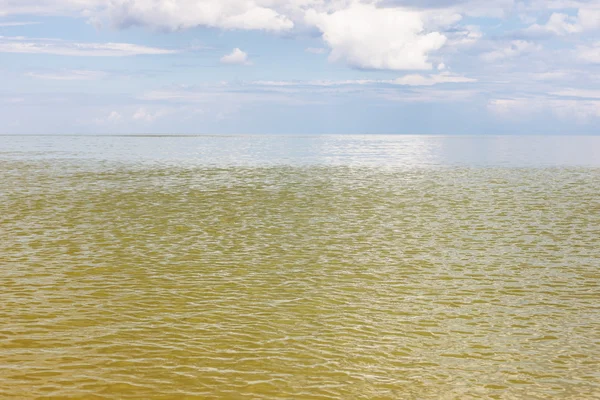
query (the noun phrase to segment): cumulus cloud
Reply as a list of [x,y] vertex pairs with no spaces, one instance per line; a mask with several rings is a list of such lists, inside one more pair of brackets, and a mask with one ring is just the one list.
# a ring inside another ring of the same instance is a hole
[[76,56],[111,57],[124,56],[147,55],[160,55],[176,53],[176,51],[167,49],[151,47],[127,43],[82,43],[51,39],[29,39],[21,37],[0,37],[0,53],[18,53],[41,54],[48,54],[68,56]]
[[116,110],[112,111],[102,117],[93,119],[93,122],[98,125],[124,125],[132,122],[143,123],[147,123],[149,124],[154,122],[158,119],[166,116],[172,113],[175,110],[165,107],[158,108],[153,110],[149,110],[143,106],[136,109],[131,109],[129,106],[124,109]]
[[[157,23],[160,27],[177,29],[192,26],[202,25],[224,28],[245,29],[249,26],[265,24],[260,29],[272,30],[269,26],[272,22],[275,26],[283,24],[283,29],[288,29],[293,26],[293,20],[299,19],[305,9],[314,8],[323,11],[332,11],[341,9],[353,1],[343,0],[107,0],[0,0],[0,15],[23,14],[52,15],[71,15],[79,13],[89,16],[100,12],[126,24],[136,23],[146,25]],[[515,0],[488,0],[484,2],[480,0],[353,0],[368,3],[376,3],[381,7],[397,7],[434,10],[447,9],[471,16],[503,17],[515,7]],[[564,0],[536,0],[556,3]],[[160,15],[166,16],[161,20]]]
[[249,62],[247,53],[236,47],[230,54],[223,56],[219,61],[224,64],[245,65],[251,65],[250,60]]
[[108,121],[113,122],[117,122],[121,120],[122,118],[121,114],[115,111],[113,111],[107,116]]
[[598,8],[583,8],[579,9],[578,16],[579,23],[582,27],[582,29],[587,30],[595,30],[600,29],[600,3],[596,3]]
[[595,44],[588,46],[582,45],[577,47],[577,58],[582,61],[587,63],[600,64],[600,42],[596,42]]
[[561,13],[553,13],[545,25],[534,24],[527,28],[526,33],[536,35],[549,34],[553,34],[561,36],[574,33],[578,33],[582,31],[582,27],[578,23],[577,18]]
[[286,3],[282,1],[263,0],[105,0],[0,0],[0,15],[28,14],[45,15],[83,15],[89,17],[96,25],[101,21],[108,21],[112,26],[125,27],[136,25],[173,30],[204,26],[227,29],[256,29],[272,31],[281,31],[290,29],[295,25],[288,17],[279,13],[273,6],[274,3]]
[[[202,26],[223,29],[260,30],[275,32],[289,31],[297,26],[320,31],[329,49],[311,48],[306,51],[318,54],[329,53],[331,61],[342,61],[354,67],[368,69],[409,70],[428,70],[433,68],[430,56],[450,41],[452,45],[473,44],[481,35],[475,28],[464,31],[454,29],[446,35],[446,28],[457,23],[462,18],[460,13],[467,9],[472,9],[474,1],[452,0],[405,1],[385,0],[109,0],[0,0],[0,9],[9,14],[19,13],[30,14],[78,14],[88,18],[95,26],[110,25],[119,28],[134,26],[144,26],[154,29],[178,30]],[[497,6],[513,0],[491,0],[490,6]],[[25,51],[21,45],[11,45],[12,52]],[[35,46],[29,46],[32,52],[45,52]],[[53,49],[54,53],[67,51]]]
[[96,118],[92,121],[96,124],[99,125],[116,124],[120,123],[123,119],[122,115],[118,112],[113,110],[109,114],[99,118]]
[[368,69],[409,70],[427,70],[433,68],[428,59],[429,53],[439,50],[445,43],[447,39],[444,35],[438,32],[426,32],[424,25],[424,13],[400,8],[378,8],[372,4],[364,4],[355,2],[347,8],[330,13],[316,11],[312,9],[306,13],[306,22],[317,27],[322,33],[323,40],[331,47],[330,61],[344,61],[354,67]]
[[148,111],[146,108],[141,107],[136,110],[132,115],[132,119],[136,121],[146,122],[150,123],[155,121],[157,119],[167,115],[168,111],[165,109],[160,109],[153,112]]
[[290,29],[295,25],[287,16],[279,13],[272,5],[274,1],[261,0],[122,0],[111,0],[103,13],[113,25],[120,27],[139,25],[175,30],[201,26],[229,29],[284,31]]
[[600,9],[588,8],[580,8],[578,12],[577,16],[572,16],[562,13],[552,13],[547,22],[543,25],[537,24],[533,24],[524,31],[528,34],[539,35],[550,34],[560,36],[564,36],[570,34],[581,33],[585,31],[590,31],[600,29]]

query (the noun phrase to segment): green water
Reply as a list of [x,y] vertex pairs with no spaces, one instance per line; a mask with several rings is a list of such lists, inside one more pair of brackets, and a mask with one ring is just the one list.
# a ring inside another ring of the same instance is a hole
[[596,168],[398,168],[337,166],[201,167],[4,159],[0,169],[0,398],[336,399],[600,399],[600,170]]

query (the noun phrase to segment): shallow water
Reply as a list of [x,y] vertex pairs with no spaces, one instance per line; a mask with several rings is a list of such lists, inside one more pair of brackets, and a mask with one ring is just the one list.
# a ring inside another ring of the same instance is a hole
[[386,163],[371,155],[348,155],[348,145],[330,151],[331,158],[282,157],[258,157],[249,150],[235,148],[241,159],[167,156],[167,144],[154,149],[111,152],[40,149],[13,143],[0,154],[0,398],[46,398],[361,399],[600,399],[600,249],[600,170],[597,166],[560,163],[520,168],[514,158],[491,165],[470,161],[444,163],[435,155],[411,163],[394,153],[401,163]]

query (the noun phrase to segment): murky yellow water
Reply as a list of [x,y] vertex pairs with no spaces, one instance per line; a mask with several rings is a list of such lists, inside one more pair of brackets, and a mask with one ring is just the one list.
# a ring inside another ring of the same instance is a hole
[[362,168],[325,166],[285,167],[172,167],[66,162],[3,160],[0,169],[0,398],[42,398],[356,399],[600,399],[600,170],[591,168]]

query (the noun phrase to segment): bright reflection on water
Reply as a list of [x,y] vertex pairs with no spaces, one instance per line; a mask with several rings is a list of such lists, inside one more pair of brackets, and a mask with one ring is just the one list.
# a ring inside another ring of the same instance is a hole
[[82,159],[145,163],[155,163],[222,166],[309,165],[397,166],[418,167],[459,165],[470,166],[595,166],[600,167],[600,137],[534,136],[333,136],[213,136],[168,137],[152,136],[125,137],[95,136],[0,136],[0,158],[11,159]]
[[379,399],[600,399],[600,270],[600,167],[598,138],[481,137],[330,137],[131,138],[81,137],[0,137],[0,386],[0,398]]

